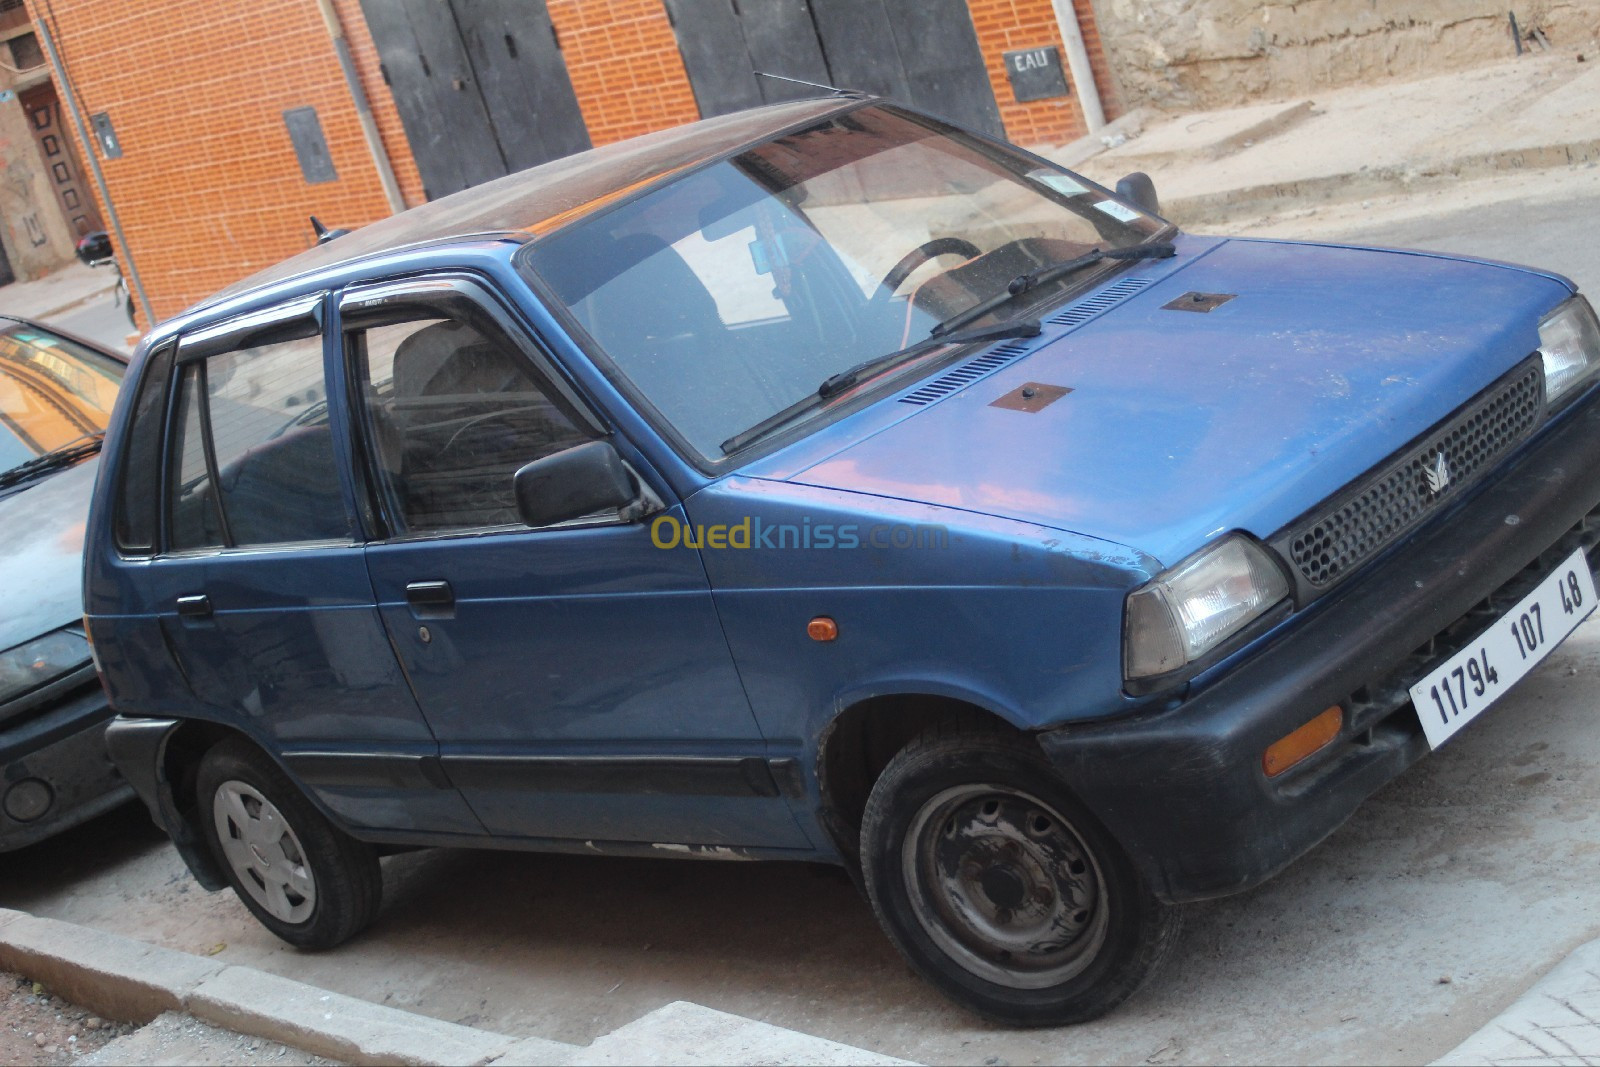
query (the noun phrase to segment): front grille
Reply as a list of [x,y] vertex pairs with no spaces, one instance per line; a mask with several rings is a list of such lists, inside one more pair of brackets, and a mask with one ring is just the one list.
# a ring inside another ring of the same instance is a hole
[[1345,738],[1285,776],[1279,787],[1286,796],[1304,795],[1335,774],[1347,761],[1365,758],[1384,748],[1409,748],[1408,765],[1429,749],[1410,695],[1410,687],[1443,662],[1473,642],[1540,583],[1577,548],[1583,548],[1592,571],[1600,560],[1600,506],[1594,507],[1564,535],[1494,591],[1382,675],[1355,689],[1342,703],[1346,711]]
[[1304,580],[1318,590],[1331,585],[1416,525],[1443,501],[1455,495],[1487,472],[1497,459],[1530,434],[1542,418],[1544,408],[1542,364],[1536,355],[1444,422],[1418,445],[1411,446],[1396,460],[1363,479],[1341,494],[1330,507],[1292,528],[1284,538],[1290,558]]

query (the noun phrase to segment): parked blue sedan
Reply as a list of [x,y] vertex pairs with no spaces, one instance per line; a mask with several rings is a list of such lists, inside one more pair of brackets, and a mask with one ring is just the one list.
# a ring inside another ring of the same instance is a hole
[[106,755],[103,734],[112,715],[95,674],[81,620],[83,535],[102,439],[125,369],[125,360],[90,343],[25,320],[0,315],[0,582],[6,590],[5,609],[0,615],[0,853],[18,849],[76,825],[132,798],[133,793]]
[[874,99],[846,96],[731,115],[573,156],[421,207],[318,246],[162,325],[143,342],[110,432],[86,544],[87,618],[115,710],[110,748],[204,886],[234,892],[279,937],[306,948],[338,945],[377,916],[383,851],[428,845],[838,862],[857,874],[888,935],[917,970],[961,1005],[1010,1024],[1060,1024],[1102,1015],[1129,996],[1175,941],[1181,904],[1254,887],[1316,844],[1374,791],[1477,717],[1592,611],[1600,509],[1600,329],[1570,281],[1539,270],[1412,252],[1186,236],[1162,219],[1150,183],[1133,175],[1114,193],[1026,153]]

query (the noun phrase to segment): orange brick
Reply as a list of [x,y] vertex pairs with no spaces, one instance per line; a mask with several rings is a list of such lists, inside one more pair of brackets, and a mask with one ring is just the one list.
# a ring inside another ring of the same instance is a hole
[[[330,225],[358,226],[390,213],[318,7],[309,0],[228,0],[157,4],[142,0],[50,0],[51,25],[85,113],[109,112],[125,151],[123,158],[102,161],[131,252],[158,317],[170,316],[206,294],[309,246],[311,213]],[[695,120],[698,110],[662,0],[546,0],[591,141],[599,145]],[[1059,143],[1081,135],[1084,128],[1076,98],[1013,102],[1001,54],[1010,49],[1061,43],[1050,0],[968,0],[983,57],[1009,138],[1025,144]],[[333,0],[384,146],[408,205],[424,200],[420,176],[358,0]],[[339,177],[334,183],[305,184],[282,120],[285,109],[315,106]],[[1107,111],[1118,110],[1089,0],[1074,0]],[[32,15],[40,15],[40,0],[27,0]]]

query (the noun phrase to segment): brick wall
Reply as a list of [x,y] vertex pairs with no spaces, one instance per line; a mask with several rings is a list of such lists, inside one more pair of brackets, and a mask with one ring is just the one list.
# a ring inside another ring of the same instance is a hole
[[[307,0],[208,0],[204,3],[152,3],[144,0],[28,0],[35,19],[46,13],[84,113],[108,112],[125,154],[106,161],[95,147],[78,146],[100,158],[135,261],[158,319],[172,315],[200,297],[308,247],[313,236],[306,216],[314,214],[329,225],[360,225],[390,213],[317,5]],[[344,24],[405,193],[420,202],[420,185],[389,94],[376,72],[376,56],[355,0],[341,0]],[[311,185],[304,182],[281,112],[302,106],[316,107],[339,180]]]
[[[133,256],[158,319],[309,246],[311,213],[331,226],[359,226],[390,213],[331,43],[313,0],[208,0],[204,3],[153,3],[148,0],[27,0],[32,17],[47,14],[85,113],[109,112],[125,156],[102,162]],[[590,137],[598,145],[697,119],[699,114],[662,0],[547,0]],[[968,0],[1008,136],[1024,144],[1057,144],[1082,134],[1076,97],[1019,104],[1012,101],[1001,54],[1008,49],[1060,43],[1050,0]],[[358,0],[334,0],[361,79],[407,204],[423,202],[422,184]],[[282,118],[285,109],[316,107],[339,180],[311,185],[304,181]],[[1109,110],[1114,113],[1088,0],[1076,0]]]
[[548,0],[548,8],[590,137],[596,146],[692,121],[700,116],[662,0]]
[[[1024,146],[1057,145],[1079,138],[1087,132],[1076,94],[1066,97],[1021,103],[1015,102],[1002,58],[1005,51],[1053,45],[1061,49],[1064,69],[1067,61],[1051,0],[969,0],[969,7],[1008,139]],[[1107,119],[1120,113],[1105,62],[1090,0],[1073,0]]]

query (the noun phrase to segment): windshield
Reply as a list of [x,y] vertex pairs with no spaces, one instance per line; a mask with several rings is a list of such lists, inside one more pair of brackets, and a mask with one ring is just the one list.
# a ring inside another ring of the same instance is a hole
[[0,476],[44,456],[91,439],[104,432],[125,370],[121,362],[46,331],[20,324],[0,328]]
[[[528,262],[647,403],[703,457],[722,459],[723,443],[815,393],[828,376],[923,340],[940,323],[1005,291],[1013,279],[1098,249],[1128,248],[1150,239],[1164,224],[1061,172],[959,134],[949,134],[887,108],[868,107],[771,141],[552,234],[531,247]],[[973,321],[994,321],[1082,285],[1117,265],[1108,263],[1054,281]]]

